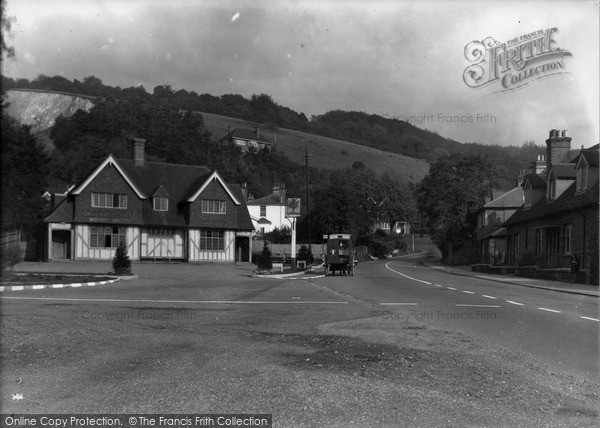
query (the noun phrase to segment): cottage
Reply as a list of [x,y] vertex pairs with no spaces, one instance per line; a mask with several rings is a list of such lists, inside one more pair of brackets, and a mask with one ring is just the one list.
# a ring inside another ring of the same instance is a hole
[[271,194],[256,199],[249,197],[247,201],[248,210],[256,231],[261,236],[272,231],[276,228],[281,229],[285,227],[290,227],[290,223],[286,218],[286,189],[284,183],[279,183],[274,186]]
[[587,281],[597,282],[599,198],[598,169],[599,145],[581,150],[573,160],[569,159],[571,137],[564,131],[552,130],[546,142],[547,148],[547,165],[545,173],[527,175],[523,182],[524,204],[504,223],[509,241],[509,255],[511,264],[534,265],[540,268],[568,269],[573,254],[578,254],[581,260],[582,267],[590,276]]
[[117,246],[122,243],[126,245],[131,260],[230,261],[250,261],[252,233],[254,229],[240,187],[226,183],[217,171],[212,171],[203,166],[179,165],[145,161],[145,140],[133,139],[134,159],[115,159],[111,154],[83,180],[68,191],[65,198],[45,219],[47,227],[45,254],[47,260],[69,259],[74,260],[104,260],[111,259]]
[[508,262],[507,251],[507,237],[506,228],[502,227],[503,223],[507,221],[523,204],[523,190],[521,186],[518,186],[486,203],[477,213],[477,227],[476,232],[478,252],[477,263],[492,264],[504,264]]

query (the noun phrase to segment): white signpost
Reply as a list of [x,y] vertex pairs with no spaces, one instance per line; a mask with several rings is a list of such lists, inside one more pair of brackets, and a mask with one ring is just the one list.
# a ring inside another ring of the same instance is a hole
[[291,225],[291,230],[292,234],[291,239],[291,259],[292,269],[296,269],[296,218],[300,217],[300,206],[301,198],[287,198],[286,205],[286,217],[290,221]]

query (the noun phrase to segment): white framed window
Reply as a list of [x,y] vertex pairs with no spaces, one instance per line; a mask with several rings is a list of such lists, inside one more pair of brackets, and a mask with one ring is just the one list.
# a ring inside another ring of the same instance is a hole
[[225,246],[224,243],[224,231],[210,230],[200,230],[200,249],[204,250],[223,251]]
[[266,206],[260,206],[260,217],[266,217]]
[[121,244],[126,245],[126,227],[100,226],[90,226],[90,247],[95,248],[115,248]]
[[127,209],[127,194],[106,193],[92,192],[91,195],[91,202],[93,208],[112,208]]
[[547,196],[548,200],[555,200],[556,196],[556,179],[555,177],[551,177],[551,178],[548,185],[548,194]]
[[155,211],[168,211],[168,198],[159,198],[155,197],[154,199],[153,197],[153,207]]
[[203,199],[201,202],[201,213],[220,214],[226,214],[226,201],[218,200],[210,200]]
[[563,227],[563,250],[564,254],[571,254],[572,252],[572,224],[568,224]]
[[538,255],[543,253],[543,229],[536,229],[536,237],[535,241],[536,247],[536,254],[538,254]]

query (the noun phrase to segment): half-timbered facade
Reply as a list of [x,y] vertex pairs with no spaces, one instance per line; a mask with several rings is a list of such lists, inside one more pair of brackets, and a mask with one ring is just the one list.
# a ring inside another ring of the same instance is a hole
[[230,261],[250,261],[253,225],[239,185],[227,184],[218,173],[202,166],[178,165],[159,162],[149,162],[144,159],[144,140],[136,139],[134,145],[134,160],[115,159],[111,154],[89,175],[67,193],[66,197],[45,220],[47,229],[45,257],[49,260],[67,259],[78,260],[110,260],[118,245],[124,243],[132,260]]

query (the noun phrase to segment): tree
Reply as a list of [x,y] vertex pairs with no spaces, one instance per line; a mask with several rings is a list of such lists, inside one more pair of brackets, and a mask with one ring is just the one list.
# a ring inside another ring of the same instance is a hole
[[127,253],[127,249],[124,243],[120,243],[115,251],[112,263],[114,273],[118,275],[126,275],[131,274],[131,261]]
[[490,178],[493,174],[493,166],[488,159],[473,155],[453,154],[441,158],[431,166],[429,174],[423,179],[419,191],[419,202],[432,238],[442,253],[443,260],[447,260],[451,250],[472,239],[476,223],[474,215],[484,203],[485,197],[490,191]]
[[48,158],[42,147],[31,134],[28,126],[18,124],[16,120],[6,115],[3,109],[1,120],[1,139],[2,143],[1,178],[2,230],[20,229],[28,236],[32,236],[44,215],[44,201],[42,197],[48,173]]

